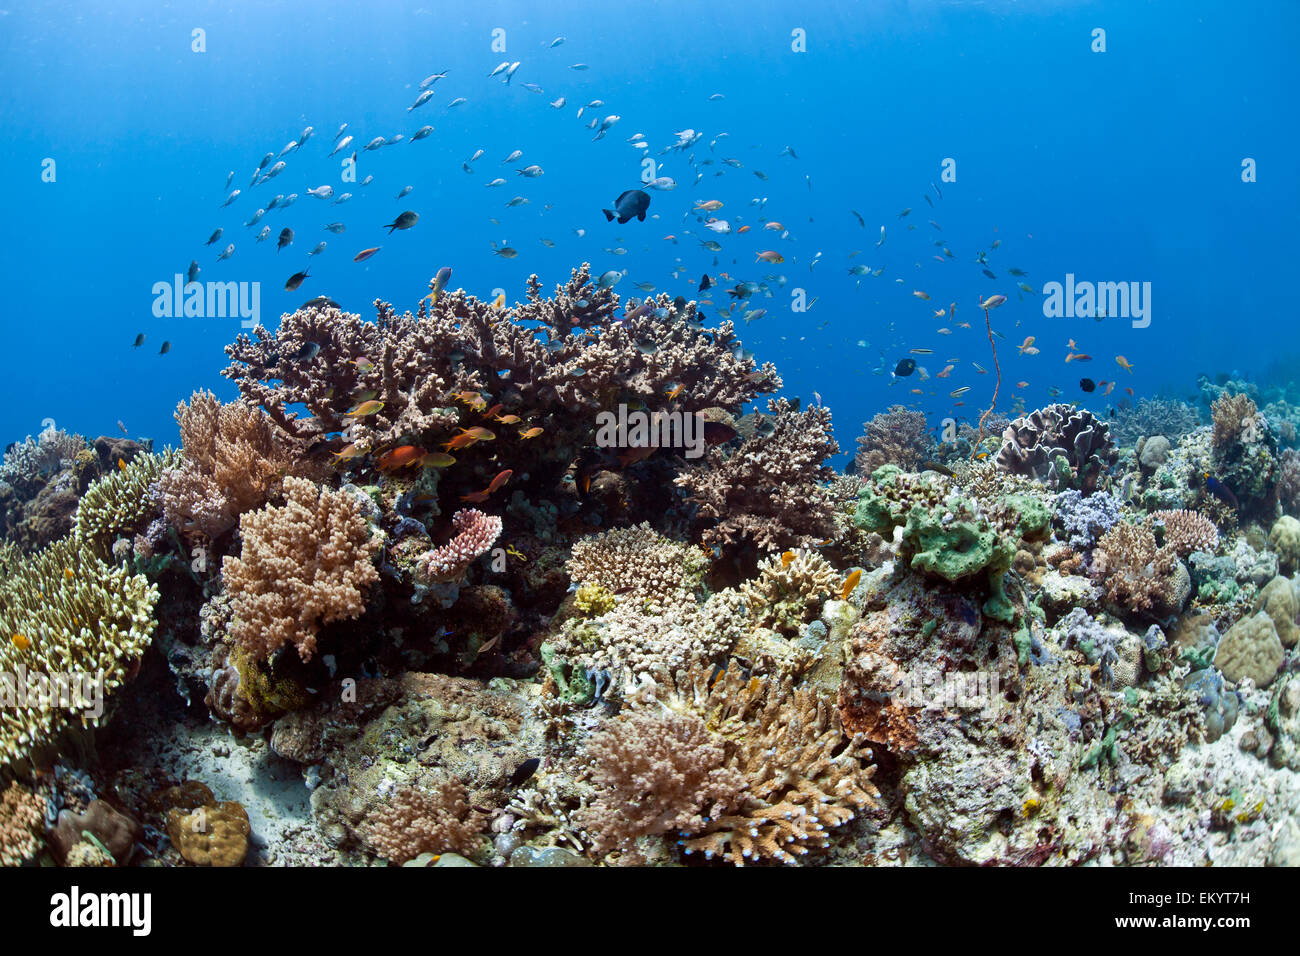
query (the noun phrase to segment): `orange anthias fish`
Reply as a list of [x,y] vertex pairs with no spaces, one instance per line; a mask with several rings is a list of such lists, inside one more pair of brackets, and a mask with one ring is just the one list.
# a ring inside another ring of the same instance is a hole
[[847,600],[849,596],[858,585],[862,576],[862,569],[856,569],[847,577],[842,588],[841,597],[842,600]]
[[695,208],[696,211],[715,211],[723,207],[723,203],[718,200],[709,200],[705,201],[696,201]]
[[686,385],[682,384],[678,384],[669,391],[666,396],[669,401],[675,400],[683,391]]
[[781,231],[785,228],[782,223],[775,221],[770,221],[764,225],[764,229],[772,231]]
[[418,464],[426,453],[424,449],[410,445],[404,445],[393,449],[379,458],[377,464],[380,470],[394,470]]
[[492,418],[498,415],[503,408],[503,404],[499,403],[492,406],[482,413],[485,417]]
[[345,413],[343,417],[348,418],[369,416],[382,410],[384,406],[384,402],[373,399],[362,403],[353,409]]
[[364,261],[380,251],[380,247],[372,247],[363,250],[354,257],[354,262],[359,262]]
[[339,461],[355,459],[366,454],[367,450],[361,442],[350,444],[340,451],[333,453],[333,457]]
[[444,453],[436,452],[429,452],[422,456],[418,461],[419,467],[428,467],[439,468],[448,467],[457,461],[453,456]]
[[449,452],[469,446],[479,441],[495,439],[496,435],[484,427],[475,427],[468,429],[461,429],[461,433],[455,436],[442,446]]
[[544,428],[540,426],[536,426],[520,433],[520,439],[531,439],[539,436],[544,432]]
[[502,471],[494,477],[487,487],[482,491],[460,496],[462,501],[471,502],[483,502],[493,493],[508,482],[513,473],[511,469],[507,469]]
[[520,423],[522,420],[519,416],[512,414],[503,416],[499,415],[495,416],[494,420],[502,424],[506,424],[508,425]]
[[751,227],[748,225],[741,225],[737,230],[737,234],[742,234],[749,231]]
[[1119,366],[1123,368],[1131,374],[1133,373],[1133,367],[1129,361],[1122,355],[1117,355],[1115,360]]
[[1022,344],[1018,348],[1020,353],[1023,354],[1032,347],[1035,341],[1035,336],[1027,336]]

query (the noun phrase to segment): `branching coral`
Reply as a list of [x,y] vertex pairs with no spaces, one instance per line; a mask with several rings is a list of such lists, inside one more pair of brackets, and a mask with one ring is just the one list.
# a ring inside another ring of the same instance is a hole
[[5,452],[0,468],[0,481],[10,486],[23,497],[31,496],[55,473],[72,465],[76,457],[86,446],[85,439],[78,435],[67,433],[50,424],[34,438],[29,436],[22,442],[14,445]]
[[295,458],[274,431],[270,418],[263,412],[241,401],[222,405],[211,392],[196,391],[189,403],[181,402],[176,411],[185,459],[160,474],[152,490],[169,522],[191,540],[217,537],[234,526],[241,514],[263,505],[279,488],[282,478],[294,469]]
[[243,543],[240,557],[226,557],[223,574],[233,605],[232,638],[257,658],[267,658],[286,644],[294,644],[304,662],[314,654],[319,627],[334,621],[358,617],[364,609],[364,590],[379,577],[372,560],[378,546],[355,495],[318,487],[308,480],[290,477],[284,480],[286,503],[246,514],[239,521]]
[[593,847],[600,853],[627,846],[638,838],[676,832],[701,832],[707,820],[728,814],[740,804],[747,781],[738,769],[726,765],[724,741],[709,732],[699,715],[637,711],[587,738],[581,757],[597,790],[597,796],[574,819],[591,837]]
[[[86,727],[97,723],[103,706],[86,696],[87,682],[94,684],[93,696],[114,691],[127,680],[147,646],[155,624],[151,613],[160,593],[143,575],[130,575],[124,568],[105,565],[82,540],[67,536],[13,570],[0,585],[0,649],[0,765],[22,758],[75,721]],[[71,683],[69,688],[55,686],[57,700],[19,702],[20,695],[31,690],[26,676]]]
[[1253,444],[1249,439],[1258,427],[1258,410],[1254,401],[1246,394],[1231,395],[1226,392],[1213,402],[1211,410],[1213,425],[1213,445],[1216,452],[1223,452],[1236,443]]
[[771,434],[755,436],[730,454],[718,447],[710,450],[703,466],[688,470],[674,481],[685,490],[707,526],[703,534],[705,544],[730,546],[749,542],[763,552],[793,546],[808,546],[835,533],[834,507],[823,484],[834,474],[824,461],[840,451],[831,434],[831,412],[821,405],[798,413],[786,399],[770,401],[769,410],[774,417]]
[[1217,546],[1219,538],[1218,532],[1213,522],[1198,512],[1185,510],[1157,511],[1151,515],[1151,520],[1164,527],[1164,540],[1166,545],[1172,547],[1179,557],[1186,557],[1195,551],[1213,552]]
[[170,449],[161,454],[142,454],[91,484],[81,499],[74,520],[74,534],[92,548],[99,557],[107,559],[111,552],[114,540],[120,537],[131,538],[147,524],[149,519],[157,513],[149,492],[150,486],[166,468],[175,467],[179,459],[178,453]]
[[886,412],[880,413],[864,424],[865,434],[856,439],[859,447],[854,460],[858,474],[866,476],[885,464],[893,464],[905,470],[916,470],[931,451],[933,443],[928,433],[925,414],[895,404]]
[[1110,428],[1110,434],[1117,443],[1127,447],[1133,447],[1139,439],[1161,435],[1173,443],[1200,425],[1198,410],[1193,406],[1178,400],[1143,398],[1132,406],[1124,405],[1118,408]]
[[800,549],[772,556],[759,564],[758,578],[745,582],[740,589],[753,622],[791,636],[820,609],[825,600],[837,591],[843,579],[820,554]]
[[45,817],[45,800],[15,780],[0,793],[0,867],[16,867],[33,858],[42,846],[41,835],[44,829]]
[[1094,552],[1091,573],[1104,588],[1107,600],[1125,612],[1159,617],[1179,608],[1179,563],[1175,549],[1171,546],[1158,547],[1154,534],[1147,526],[1120,522],[1102,536]]
[[1118,460],[1118,453],[1108,434],[1108,426],[1089,411],[1058,403],[1044,407],[1012,422],[1003,433],[1003,445],[997,456],[998,467],[1003,471],[1029,476],[1059,488],[1072,487],[1088,491],[1096,489],[1101,477]]
[[469,806],[465,786],[454,777],[426,791],[412,786],[402,786],[386,797],[370,814],[360,832],[363,841],[376,853],[394,863],[404,863],[424,853],[440,854],[450,852],[471,855],[478,848],[484,823],[482,815]]
[[[527,302],[502,311],[459,290],[442,293],[431,307],[422,301],[418,313],[397,315],[390,305],[377,301],[378,319],[374,324],[335,309],[309,308],[284,317],[276,334],[260,328],[226,348],[232,363],[223,373],[237,382],[243,397],[265,409],[279,427],[309,441],[337,433],[369,450],[400,439],[428,442],[458,422],[453,396],[463,391],[491,392],[496,400],[537,415],[556,412],[588,414],[633,398],[662,406],[665,393],[680,385],[678,410],[690,412],[713,406],[736,408],[781,384],[773,366],[756,367],[738,346],[731,323],[705,333],[690,303],[679,309],[666,294],[615,321],[619,299],[611,290],[598,288],[584,263],[551,299],[543,299],[537,276],[529,278]],[[365,393],[383,405],[369,416],[349,416],[355,396]],[[303,404],[311,416],[302,418],[291,408]]]
[[583,538],[574,545],[567,568],[574,581],[601,587],[621,600],[633,603],[648,613],[661,612],[671,606],[696,603],[696,595],[701,590],[707,562],[699,548],[674,542],[653,531],[647,522],[639,526],[612,530]]
[[1053,512],[1053,521],[1066,533],[1068,542],[1071,548],[1082,551],[1092,547],[1099,536],[1116,524],[1120,520],[1121,499],[1107,492],[1099,492],[1085,496],[1077,489],[1067,489],[1056,496]]
[[501,533],[503,523],[499,517],[488,515],[475,509],[463,509],[453,514],[452,523],[455,537],[445,545],[428,551],[417,559],[417,575],[424,581],[457,581],[464,577],[471,564],[490,549]]

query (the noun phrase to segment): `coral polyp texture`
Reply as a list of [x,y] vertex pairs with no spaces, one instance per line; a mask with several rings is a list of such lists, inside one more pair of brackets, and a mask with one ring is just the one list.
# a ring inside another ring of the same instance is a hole
[[[228,346],[230,396],[197,389],[175,407],[180,447],[48,429],[9,448],[0,471],[0,861],[5,865],[189,866],[338,865],[446,866],[1247,865],[1300,863],[1300,460],[1294,446],[1300,396],[1246,382],[1201,380],[1201,406],[1155,398],[1100,411],[1062,402],[1026,409],[1023,388],[980,419],[934,421],[912,404],[895,403],[868,421],[848,464],[825,404],[786,395],[775,366],[755,360],[713,304],[655,292],[628,301],[584,263],[548,295],[533,275],[520,302],[479,298],[436,278],[411,312],[377,300],[372,320],[321,297]],[[660,431],[650,444],[608,424],[639,416]],[[29,696],[60,674],[69,693],[58,699]],[[939,378],[907,359],[894,377]]]

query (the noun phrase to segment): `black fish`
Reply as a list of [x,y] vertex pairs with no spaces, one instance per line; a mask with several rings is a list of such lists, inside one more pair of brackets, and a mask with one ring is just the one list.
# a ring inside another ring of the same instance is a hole
[[933,461],[925,461],[923,464],[923,470],[933,471],[950,478],[955,477],[954,473],[951,469],[940,463]]
[[309,341],[304,343],[302,347],[293,355],[289,358],[294,361],[305,361],[314,358],[323,349],[319,343]]
[[134,348],[138,348],[144,343],[145,339],[145,333],[139,333],[135,339],[133,345]]
[[706,421],[703,425],[703,436],[706,444],[715,445],[728,442],[736,438],[739,434],[735,428],[722,422],[714,421]]
[[1084,392],[1090,393],[1095,391],[1096,385],[1094,381],[1085,377],[1080,380],[1079,385]]
[[991,271],[986,268],[982,270],[984,275],[991,279],[997,279],[996,275]]
[[196,281],[201,270],[197,261],[192,259],[187,271],[187,283]]
[[707,274],[703,274],[698,287],[698,292],[703,292],[712,287],[712,282]]
[[160,349],[159,355],[167,354],[171,350],[171,345],[170,341],[164,341]]
[[319,309],[328,308],[341,309],[341,306],[335,301],[323,295],[303,303],[301,309],[315,308]]
[[291,228],[285,227],[279,235],[277,245],[277,250],[281,249],[293,242],[294,234]]
[[676,296],[673,303],[675,309],[680,312],[684,310],[687,303],[687,301],[684,296]]
[[285,282],[285,291],[294,291],[299,288],[305,279],[309,276],[309,272],[305,270],[294,274]]
[[389,229],[390,236],[395,229],[405,230],[413,227],[419,218],[418,214],[412,211],[404,211],[391,223],[384,226]]
[[623,192],[614,202],[616,212],[605,209],[601,210],[608,221],[613,221],[616,217],[620,225],[629,221],[634,217],[641,221],[645,220],[650,198],[648,194],[638,189]]
[[915,360],[908,358],[899,361],[894,371],[894,375],[900,377],[910,376],[915,371],[917,364]]
[[512,790],[520,786],[532,777],[540,766],[540,758],[530,758],[521,763],[510,777],[509,786]]

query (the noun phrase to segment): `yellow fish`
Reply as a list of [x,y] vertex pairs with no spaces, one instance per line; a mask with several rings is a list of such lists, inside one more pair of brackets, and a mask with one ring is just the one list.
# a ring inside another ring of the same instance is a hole
[[11,642],[14,646],[20,650],[26,651],[32,646],[30,640],[24,635],[20,633],[16,633],[12,635]]
[[369,400],[362,403],[346,413],[343,417],[363,417],[375,414],[384,408],[384,402],[376,400]]
[[1028,349],[1032,347],[1035,341],[1035,336],[1028,336],[1018,348],[1021,354],[1024,354]]
[[120,471],[125,471],[127,467],[125,461],[120,457],[117,462]]
[[65,568],[63,573],[66,580],[72,580],[74,577],[74,572],[69,568]]
[[506,301],[506,297],[504,292],[502,292],[491,302],[491,308],[497,311],[499,311],[505,307]]
[[795,552],[791,551],[786,551],[781,555],[782,568],[784,569],[789,567],[791,563],[795,560],[796,556]]
[[842,600],[847,600],[849,596],[858,585],[862,576],[862,569],[856,569],[848,575],[842,588],[841,597]]
[[1129,361],[1122,355],[1116,355],[1116,361],[1119,366],[1123,368],[1131,374],[1133,373],[1133,367]]

